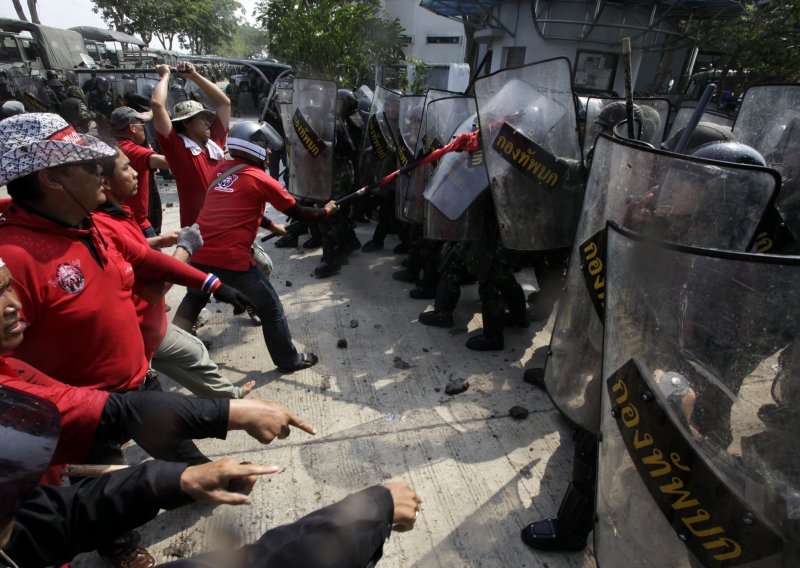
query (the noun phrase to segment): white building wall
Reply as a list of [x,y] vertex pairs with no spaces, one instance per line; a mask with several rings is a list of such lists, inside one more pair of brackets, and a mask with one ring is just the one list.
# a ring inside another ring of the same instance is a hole
[[[383,0],[384,8],[391,17],[399,19],[400,23],[405,29],[405,35],[412,37],[412,42],[405,50],[406,55],[431,64],[464,63],[465,39],[464,28],[462,24],[448,18],[437,15],[419,6],[419,0]],[[439,36],[460,37],[459,44],[427,44],[427,36]]]

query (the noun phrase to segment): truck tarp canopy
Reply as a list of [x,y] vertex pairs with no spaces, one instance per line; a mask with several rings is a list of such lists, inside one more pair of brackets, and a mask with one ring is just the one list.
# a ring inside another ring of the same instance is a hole
[[115,30],[109,30],[88,26],[78,26],[70,28],[70,30],[80,33],[85,39],[94,41],[109,42],[117,42],[137,45],[144,48],[146,45],[140,38]]
[[83,63],[82,53],[86,53],[83,37],[77,32],[11,19],[0,18],[0,29],[14,33],[29,32],[33,38],[39,42],[42,54],[42,64],[49,69],[71,69]]

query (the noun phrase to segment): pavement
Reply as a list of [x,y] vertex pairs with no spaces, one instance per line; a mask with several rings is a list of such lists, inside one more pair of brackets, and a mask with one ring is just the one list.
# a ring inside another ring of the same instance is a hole
[[[295,429],[289,438],[263,446],[242,432],[231,433],[226,440],[200,440],[197,445],[212,459],[231,456],[238,460],[283,466],[283,472],[262,478],[255,487],[252,506],[192,506],[163,513],[141,529],[142,542],[161,563],[216,548],[252,542],[270,528],[287,523],[362,488],[394,479],[406,479],[425,500],[414,531],[390,536],[381,567],[594,567],[592,550],[577,554],[535,553],[519,540],[519,530],[533,520],[555,515],[570,477],[573,446],[570,428],[545,393],[522,381],[522,373],[537,348],[548,345],[552,322],[535,322],[528,330],[507,329],[505,350],[495,353],[476,353],[463,347],[467,336],[482,326],[476,285],[464,286],[453,329],[427,328],[416,321],[419,313],[433,306],[427,301],[408,298],[411,286],[390,279],[402,258],[390,252],[397,242],[390,236],[382,253],[354,253],[340,274],[325,280],[311,276],[322,252],[264,246],[276,266],[271,279],[282,300],[298,350],[319,354],[319,365],[290,375],[281,375],[270,360],[259,328],[246,315],[235,317],[227,305],[210,303],[211,320],[199,333],[225,375],[236,384],[255,379],[257,385],[250,397],[277,401],[318,427],[316,437]],[[450,397],[443,390],[451,378],[464,378],[471,384],[466,392]],[[164,230],[178,227],[178,204],[164,207]],[[527,294],[536,288],[532,269],[517,274]],[[74,567],[105,565],[94,553],[80,557]],[[509,409],[517,404],[529,409],[530,415],[521,421],[510,418]],[[172,315],[184,292],[176,286],[167,296]],[[133,444],[125,450],[131,464],[148,457]],[[375,227],[374,223],[357,225],[358,237],[366,243]],[[171,203],[174,186],[161,184],[165,203]],[[162,376],[165,390],[182,392],[182,388]],[[337,348],[339,339],[347,339],[347,349]]]

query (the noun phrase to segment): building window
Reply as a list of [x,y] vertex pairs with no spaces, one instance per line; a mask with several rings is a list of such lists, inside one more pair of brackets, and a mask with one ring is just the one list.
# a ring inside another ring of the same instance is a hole
[[427,44],[461,44],[461,36],[427,36]]
[[586,50],[578,50],[577,52],[573,83],[576,90],[594,92],[612,92],[615,74],[618,62],[618,54]]
[[405,35],[401,35],[400,37],[402,45],[411,45],[413,42],[413,37],[411,36]]
[[525,61],[526,47],[506,47],[504,50],[504,60],[506,68],[517,67],[523,65]]

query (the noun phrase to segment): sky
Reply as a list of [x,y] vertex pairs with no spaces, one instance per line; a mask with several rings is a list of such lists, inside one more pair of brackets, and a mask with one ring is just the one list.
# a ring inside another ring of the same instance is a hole
[[[109,28],[98,15],[92,11],[93,3],[89,0],[38,0],[38,9],[41,22],[45,25],[61,28],[68,28],[83,25],[104,28]],[[11,0],[0,0],[0,17],[17,19],[17,15]],[[252,11],[258,0],[239,0],[245,9],[248,21],[251,18]],[[160,43],[154,39],[150,46],[161,48]],[[20,0],[27,15],[27,0]]]

